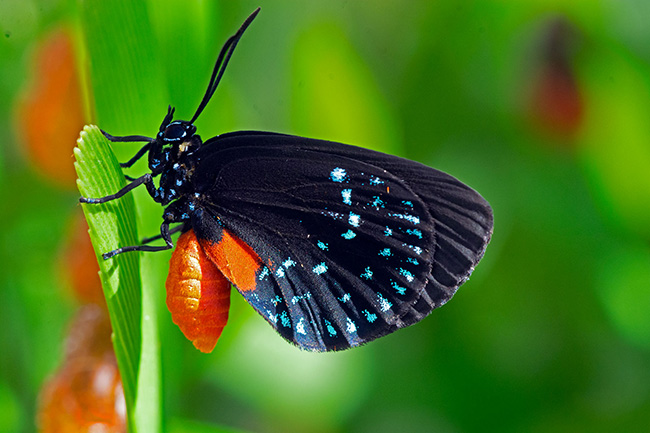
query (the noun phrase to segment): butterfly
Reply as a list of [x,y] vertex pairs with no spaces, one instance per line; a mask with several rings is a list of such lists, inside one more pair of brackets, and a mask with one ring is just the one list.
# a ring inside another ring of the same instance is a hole
[[[165,206],[160,235],[144,240],[141,245],[127,246],[103,254],[104,259],[132,251],[158,251],[174,248],[172,233],[182,232],[172,255],[167,283],[167,303],[174,321],[199,350],[212,352],[227,320],[232,285],[283,338],[307,351],[336,351],[360,345],[422,320],[434,309],[446,303],[469,276],[482,257],[493,232],[493,217],[490,205],[478,193],[450,175],[411,160],[345,144],[276,133],[256,131],[231,132],[202,141],[193,124],[212,97],[240,38],[259,11],[259,7],[248,17],[237,32],[226,41],[218,57],[206,91],[191,120],[174,120],[174,109],[170,106],[155,137],[104,135],[112,142],[145,142],[144,146],[121,167],[127,168],[146,155],[150,172],[131,180],[117,193],[99,198],[80,198],[81,203],[94,204],[116,200],[143,183],[153,200]],[[165,245],[150,245],[156,239],[162,239]]]

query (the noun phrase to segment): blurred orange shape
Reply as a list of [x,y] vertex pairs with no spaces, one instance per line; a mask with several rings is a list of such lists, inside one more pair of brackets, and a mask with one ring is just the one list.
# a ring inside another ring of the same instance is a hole
[[582,122],[584,111],[584,103],[572,62],[571,48],[575,34],[573,27],[563,19],[555,19],[547,27],[542,46],[540,63],[536,81],[534,83],[530,103],[530,113],[533,121],[540,129],[559,138],[571,138],[578,130]]
[[110,324],[106,311],[98,306],[92,304],[83,307],[74,321],[66,342],[66,357],[63,365],[55,375],[46,383],[41,392],[38,416],[39,430],[44,433],[74,432],[126,432],[126,412],[122,385],[110,338],[111,334]]
[[64,187],[75,188],[76,174],[73,167],[73,149],[80,131],[85,123],[84,118],[79,78],[76,71],[74,48],[71,38],[66,31],[58,30],[49,34],[38,46],[32,69],[32,81],[19,98],[15,109],[17,133],[23,140],[29,157],[37,169],[53,181]]
[[93,303],[99,305],[105,305],[105,301],[99,276],[99,268],[93,247],[90,240],[87,223],[80,211],[75,217],[64,248],[63,255],[63,271],[71,285],[75,297],[82,303]]
[[107,356],[103,358],[76,359],[68,361],[62,369],[45,386],[41,395],[41,405],[39,413],[39,428],[42,433],[75,432],[126,432],[125,417],[125,406],[121,381],[114,356]]
[[571,71],[564,68],[549,66],[543,71],[534,91],[532,103],[532,115],[537,125],[551,134],[566,137],[572,136],[580,126],[583,115],[583,104],[581,95]]

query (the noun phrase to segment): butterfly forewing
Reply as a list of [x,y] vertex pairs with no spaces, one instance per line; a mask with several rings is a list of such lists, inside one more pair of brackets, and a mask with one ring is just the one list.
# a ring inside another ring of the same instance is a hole
[[200,155],[202,163],[196,175],[206,187],[202,192],[204,213],[192,223],[199,237],[210,239],[224,227],[250,246],[264,264],[258,271],[256,289],[239,291],[284,337],[304,348],[315,350],[339,350],[369,341],[422,318],[441,302],[427,293],[436,250],[436,226],[429,207],[404,179],[382,167],[406,160],[341,144],[276,134],[227,134],[206,143]]

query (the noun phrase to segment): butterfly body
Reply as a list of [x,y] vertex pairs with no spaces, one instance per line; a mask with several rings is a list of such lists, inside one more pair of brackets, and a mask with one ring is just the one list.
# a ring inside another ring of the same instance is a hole
[[[147,154],[150,171],[113,195],[97,199],[81,199],[87,203],[99,203],[116,199],[143,183],[154,200],[165,206],[160,236],[165,242],[164,246],[141,245],[126,247],[104,254],[105,259],[129,251],[154,251],[172,248],[171,232],[183,231],[173,257],[167,284],[169,309],[188,337],[210,351],[223,326],[206,319],[206,332],[196,334],[197,306],[203,293],[209,303],[224,296],[214,292],[231,284],[282,337],[306,350],[331,351],[357,346],[417,322],[450,299],[481,258],[492,233],[492,212],[488,203],[475,191],[449,175],[414,161],[340,143],[261,131],[243,131],[224,134],[202,142],[193,123],[213,93],[234,47],[257,10],[223,48],[200,108],[190,121],[173,120],[173,109],[169,109],[156,135],[124,167]],[[114,141],[147,141],[138,136],[116,137],[106,136]],[[201,270],[186,279],[181,268],[194,266]]]
[[170,270],[166,281],[167,297],[166,303],[172,317],[173,322],[179,326],[185,336],[194,343],[195,347],[203,352],[209,352],[213,350],[227,322],[230,303],[230,283],[203,251],[194,233],[190,230],[182,235],[178,240],[170,262]]

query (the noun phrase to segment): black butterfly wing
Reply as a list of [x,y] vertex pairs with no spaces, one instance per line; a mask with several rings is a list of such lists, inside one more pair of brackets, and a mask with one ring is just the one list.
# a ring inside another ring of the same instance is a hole
[[203,211],[191,222],[199,238],[215,241],[221,227],[228,229],[252,248],[265,265],[258,272],[255,290],[239,292],[285,338],[306,349],[322,351],[343,349],[366,342],[418,321],[451,297],[456,289],[467,277],[482,254],[491,232],[491,209],[479,195],[448,175],[408,160],[342,144],[272,133],[242,132],[220,136],[205,143],[194,178]]

